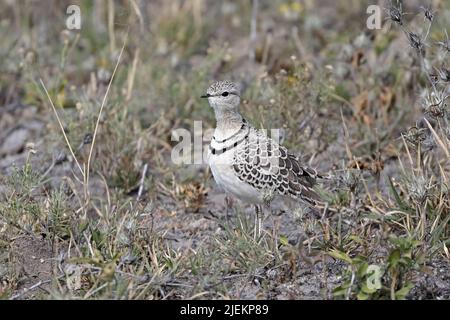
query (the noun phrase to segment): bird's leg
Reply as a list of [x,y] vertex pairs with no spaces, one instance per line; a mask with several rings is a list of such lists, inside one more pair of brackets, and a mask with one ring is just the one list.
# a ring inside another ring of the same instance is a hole
[[254,232],[254,236],[255,240],[259,239],[261,234],[261,207],[257,205],[255,205],[255,219]]
[[230,212],[229,212],[233,207],[233,200],[230,196],[226,195],[225,197],[226,211],[226,219],[228,223],[230,220]]

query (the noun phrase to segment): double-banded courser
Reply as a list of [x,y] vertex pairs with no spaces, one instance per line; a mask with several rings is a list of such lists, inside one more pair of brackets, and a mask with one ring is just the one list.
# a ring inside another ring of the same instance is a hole
[[265,134],[265,131],[256,129],[239,113],[238,109],[240,102],[240,89],[235,83],[228,81],[220,81],[212,84],[201,98],[207,98],[210,105],[214,110],[217,124],[209,147],[208,158],[208,163],[216,183],[228,193],[245,202],[255,205],[258,223],[260,223],[259,216],[260,209],[259,205],[270,202],[275,196],[286,196],[312,203],[320,199],[313,189],[318,174],[315,170],[302,164],[298,158]]

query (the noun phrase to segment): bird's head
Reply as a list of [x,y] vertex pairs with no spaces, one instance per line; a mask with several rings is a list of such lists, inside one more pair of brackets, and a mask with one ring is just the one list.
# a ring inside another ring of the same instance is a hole
[[210,105],[214,109],[218,108],[234,110],[238,108],[240,101],[240,91],[238,85],[230,81],[219,81],[214,83],[207,89],[206,94],[201,96],[203,98],[207,98]]

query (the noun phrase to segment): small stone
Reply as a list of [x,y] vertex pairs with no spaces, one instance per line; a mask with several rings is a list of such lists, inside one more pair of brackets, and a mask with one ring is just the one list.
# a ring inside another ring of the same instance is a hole
[[25,129],[20,128],[13,131],[5,140],[2,145],[0,149],[0,154],[14,154],[18,152],[22,149],[23,149],[26,141],[29,137],[29,131]]

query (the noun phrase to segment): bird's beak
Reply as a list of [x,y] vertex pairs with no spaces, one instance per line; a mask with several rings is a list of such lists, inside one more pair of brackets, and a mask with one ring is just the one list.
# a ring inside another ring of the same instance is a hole
[[202,95],[201,98],[208,98],[212,96],[209,94],[204,94],[206,95]]

